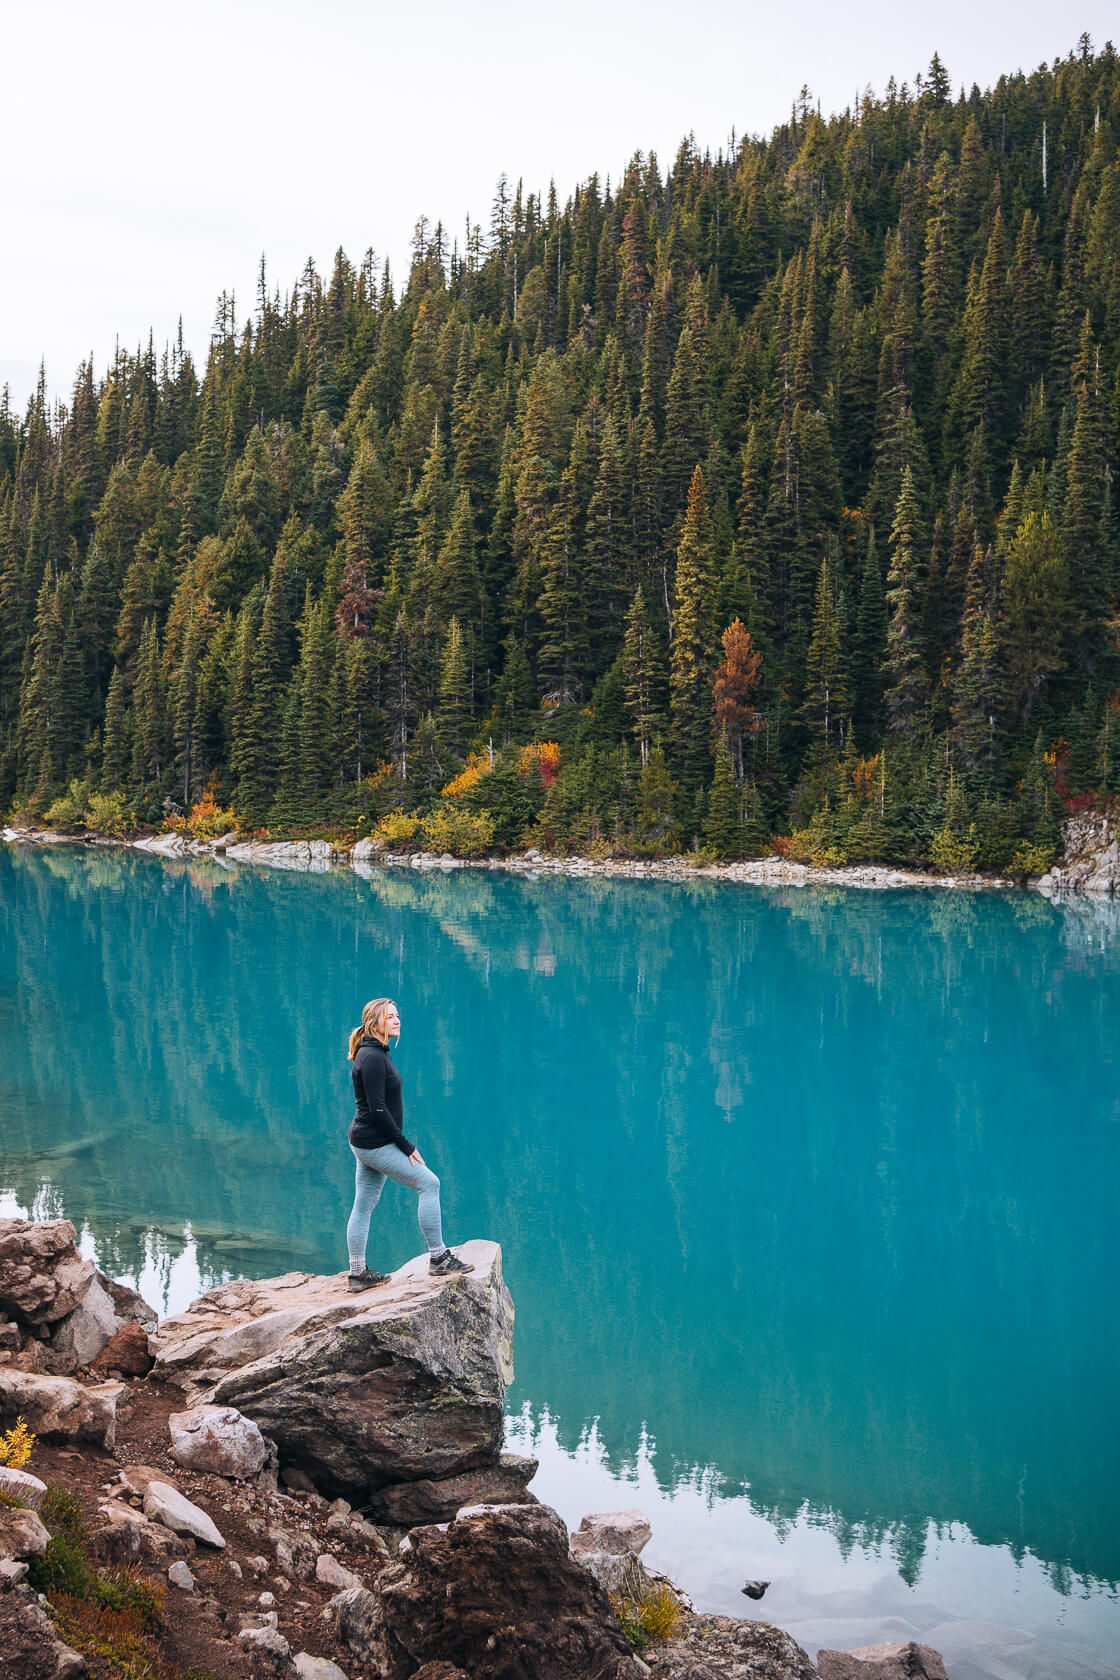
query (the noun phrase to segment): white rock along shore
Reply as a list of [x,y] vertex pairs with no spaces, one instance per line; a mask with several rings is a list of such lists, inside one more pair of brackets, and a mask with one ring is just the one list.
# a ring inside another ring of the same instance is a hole
[[3,828],[0,839],[11,844],[76,844],[129,847],[167,857],[213,856],[223,861],[316,872],[342,865],[364,873],[375,867],[409,867],[420,870],[450,870],[465,868],[516,873],[531,878],[547,875],[638,879],[727,881],[774,887],[825,885],[877,890],[920,887],[977,890],[1010,889],[1019,885],[1014,879],[971,874],[950,877],[874,864],[819,868],[790,861],[775,855],[756,860],[698,865],[685,855],[649,860],[544,855],[535,848],[508,856],[465,859],[414,850],[392,851],[377,848],[371,840],[361,840],[349,849],[325,840],[261,842],[241,841],[231,834],[214,841],[188,840],[172,832],[132,841],[30,828]]
[[534,848],[508,856],[465,859],[413,850],[389,851],[364,838],[349,849],[327,840],[256,842],[231,833],[211,841],[186,839],[172,832],[135,840],[116,840],[89,834],[71,834],[29,827],[0,828],[0,839],[11,844],[75,844],[128,847],[168,857],[212,856],[221,861],[317,872],[344,865],[364,874],[376,867],[408,867],[420,870],[469,868],[509,872],[532,878],[548,875],[678,881],[700,879],[772,887],[836,886],[872,890],[919,888],[968,890],[1010,890],[1024,885],[1050,896],[1073,892],[1110,896],[1120,891],[1120,847],[1116,819],[1105,812],[1070,816],[1063,825],[1064,855],[1045,875],[1021,883],[1014,878],[976,874],[944,875],[872,864],[822,868],[796,863],[774,855],[755,860],[699,865],[687,855],[651,860],[546,855]]

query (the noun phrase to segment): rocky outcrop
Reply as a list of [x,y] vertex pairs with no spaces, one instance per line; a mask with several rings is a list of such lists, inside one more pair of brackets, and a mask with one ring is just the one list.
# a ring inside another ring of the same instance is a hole
[[332,1601],[331,1611],[341,1637],[380,1680],[410,1680],[423,1665],[443,1662],[466,1670],[474,1680],[567,1680],[584,1675],[608,1680],[639,1680],[645,1670],[636,1662],[603,1591],[569,1556],[567,1532],[561,1520],[545,1506],[505,1505],[464,1511],[444,1530],[434,1525],[413,1529],[405,1557],[381,1571],[373,1590],[351,1589]]
[[1066,892],[1083,892],[1095,894],[1113,894],[1120,890],[1120,846],[1115,819],[1104,813],[1085,813],[1068,818],[1062,825],[1063,858],[1035,883],[1038,890],[1049,896]]
[[14,1355],[13,1363],[47,1375],[68,1376],[97,1360],[103,1350],[127,1324],[134,1327],[129,1356],[133,1368],[142,1355],[136,1336],[143,1338],[143,1357],[147,1354],[144,1324],[156,1325],[155,1311],[133,1290],[107,1278],[77,1252],[75,1227],[67,1219],[41,1222],[5,1218],[0,1221],[0,1315],[10,1314],[13,1322],[0,1327],[0,1347]]
[[656,1647],[650,1656],[655,1680],[742,1680],[817,1680],[817,1671],[806,1652],[786,1632],[767,1623],[713,1615],[689,1615],[684,1634]]
[[0,1427],[11,1427],[19,1416],[36,1435],[47,1439],[89,1443],[111,1450],[115,1444],[116,1413],[119,1385],[110,1383],[86,1387],[65,1378],[0,1368]]
[[502,1278],[500,1248],[491,1242],[473,1241],[458,1249],[472,1270],[452,1278],[430,1278],[425,1254],[396,1272],[388,1284],[356,1296],[348,1291],[346,1276],[320,1277],[297,1273],[258,1282],[242,1281],[211,1290],[179,1316],[163,1321],[151,1338],[156,1375],[179,1385],[192,1402],[234,1406],[277,1443],[282,1464],[303,1469],[319,1490],[364,1498],[402,1482],[437,1482],[500,1464],[505,1386],[511,1379],[513,1305]]
[[946,1670],[939,1652],[923,1644],[890,1642],[843,1652],[823,1649],[818,1653],[817,1666],[821,1680],[947,1680]]
[[538,1468],[538,1460],[503,1452],[495,1465],[439,1480],[426,1479],[395,1484],[373,1492],[368,1499],[369,1512],[374,1521],[405,1527],[451,1519],[463,1506],[482,1503],[536,1503],[526,1491]]
[[49,1325],[76,1311],[95,1280],[95,1268],[91,1262],[81,1259],[75,1245],[76,1231],[70,1220],[37,1222],[7,1218],[0,1220],[0,1311],[26,1325]]

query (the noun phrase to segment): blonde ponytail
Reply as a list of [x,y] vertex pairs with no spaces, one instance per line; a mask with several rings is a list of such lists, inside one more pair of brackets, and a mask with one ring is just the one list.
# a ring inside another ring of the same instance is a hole
[[348,1059],[353,1060],[359,1045],[364,1037],[375,1038],[385,1012],[393,1001],[385,996],[369,1001],[363,1008],[361,1025],[353,1030],[349,1036]]

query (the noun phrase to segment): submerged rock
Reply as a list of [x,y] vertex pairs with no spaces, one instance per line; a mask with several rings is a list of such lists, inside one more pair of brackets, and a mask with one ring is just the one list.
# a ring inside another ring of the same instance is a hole
[[511,1376],[513,1305],[502,1277],[500,1248],[492,1242],[472,1241],[457,1250],[473,1270],[451,1278],[430,1277],[425,1254],[394,1273],[389,1284],[360,1295],[350,1294],[345,1274],[327,1277],[296,1273],[260,1282],[240,1281],[211,1290],[180,1315],[163,1321],[151,1338],[156,1375],[179,1385],[192,1401],[234,1406],[277,1443],[282,1464],[301,1468],[323,1493],[364,1497],[402,1482],[437,1481],[498,1465],[502,1445],[504,1393]]
[[912,1642],[888,1642],[844,1652],[823,1649],[818,1653],[817,1666],[821,1680],[948,1680],[941,1654],[929,1646]]

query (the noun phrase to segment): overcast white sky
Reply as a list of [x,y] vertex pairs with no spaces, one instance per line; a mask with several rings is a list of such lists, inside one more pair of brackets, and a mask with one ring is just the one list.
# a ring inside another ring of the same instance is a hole
[[187,342],[201,360],[221,290],[236,292],[240,317],[252,310],[259,256],[265,252],[273,282],[286,292],[310,254],[323,270],[340,244],[356,262],[370,245],[401,274],[419,213],[460,234],[467,214],[485,224],[499,172],[545,193],[553,176],[562,199],[595,169],[615,179],[634,150],[654,150],[664,168],[689,130],[702,147],[720,148],[731,133],[765,132],[784,118],[803,83],[828,111],[843,109],[864,86],[912,79],[938,50],[957,89],[1066,54],[1086,29],[1098,45],[1118,30],[1116,8],[1105,0],[1082,0],[1075,11],[1040,1],[950,0],[924,7],[873,0],[807,0],[780,8],[771,0],[559,0],[546,8],[529,0],[428,0],[412,5],[371,0],[0,0],[0,89],[5,129],[0,276],[0,378],[22,409],[44,356],[50,394],[68,399],[75,367],[89,353],[102,374],[117,337],[133,349],[153,329],[160,348],[182,315]]

